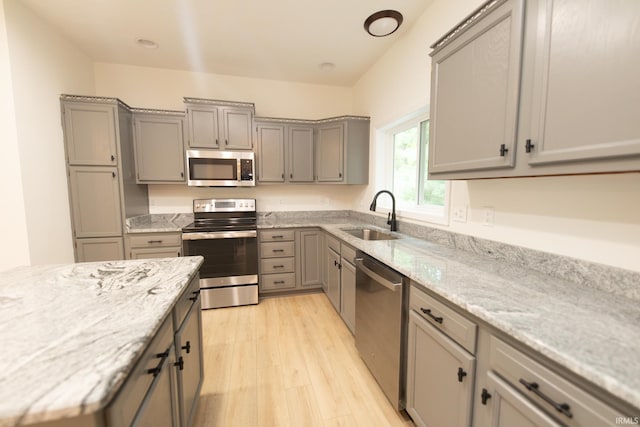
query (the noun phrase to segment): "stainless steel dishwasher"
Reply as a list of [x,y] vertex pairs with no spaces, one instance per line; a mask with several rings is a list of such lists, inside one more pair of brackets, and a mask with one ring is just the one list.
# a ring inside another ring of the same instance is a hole
[[355,341],[358,351],[390,402],[399,410],[404,410],[406,399],[406,356],[408,294],[407,289],[408,279],[399,273],[362,252],[358,251],[356,257],[356,322]]

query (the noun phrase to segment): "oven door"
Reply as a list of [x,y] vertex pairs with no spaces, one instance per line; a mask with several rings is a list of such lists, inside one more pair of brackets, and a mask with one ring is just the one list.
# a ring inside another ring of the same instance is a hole
[[204,262],[200,269],[200,288],[222,287],[238,285],[254,284],[258,283],[258,255],[257,232],[253,230],[242,231],[200,232],[187,232],[182,234],[183,244],[183,253],[187,256],[204,256]]

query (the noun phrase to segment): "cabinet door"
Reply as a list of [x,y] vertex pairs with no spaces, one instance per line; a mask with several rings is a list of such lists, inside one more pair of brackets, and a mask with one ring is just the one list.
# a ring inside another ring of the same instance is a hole
[[184,139],[184,123],[183,118],[159,115],[155,116],[147,115],[134,116],[134,136],[137,183],[185,182]]
[[175,359],[172,357],[167,357],[162,363],[160,372],[155,377],[149,391],[132,424],[137,427],[171,427],[180,425],[175,423],[175,413],[176,409],[174,404],[172,383],[171,376],[171,367]]
[[218,108],[214,107],[205,108],[203,107],[194,107],[190,106],[186,109],[189,128],[189,148],[220,148],[219,135]]
[[69,171],[70,196],[72,208],[73,222],[76,238],[91,237],[98,237],[121,236],[122,232],[121,204],[119,191],[118,172],[115,167],[96,167],[70,166]]
[[317,182],[339,182],[343,181],[344,153],[344,123],[335,123],[337,124],[326,125],[318,127],[317,133],[316,160]]
[[299,257],[300,261],[300,272],[301,278],[300,282],[303,287],[316,287],[321,286],[322,281],[321,266],[320,262],[322,249],[321,245],[320,232],[316,230],[310,231],[299,231],[300,245],[299,243],[300,251]]
[[123,242],[123,238],[86,238],[82,239],[76,239],[75,243],[76,249],[76,262],[92,262],[118,260],[124,259]]
[[253,115],[251,111],[243,109],[222,108],[222,112],[224,133],[224,139],[222,149],[244,149],[249,150],[253,149],[252,130]]
[[313,127],[288,126],[288,170],[289,174],[288,179],[291,182],[314,182],[314,152]]
[[505,382],[489,371],[487,381],[489,388],[491,411],[491,416],[490,427],[559,427],[562,426],[554,420]]
[[68,161],[72,165],[99,165],[110,166],[117,164],[117,138],[115,116],[115,107],[110,105],[102,105],[87,103],[63,103],[64,121],[64,130]]
[[435,174],[444,172],[507,168],[514,166],[519,96],[521,49],[523,34],[523,0],[509,0],[475,24],[448,45],[433,55],[432,63],[430,140],[429,145],[429,174]]
[[561,1],[537,0],[540,19],[536,20],[536,43],[531,133],[526,136],[533,145],[528,156],[529,165],[537,165],[575,161],[603,159],[630,156],[640,156],[640,96],[640,22],[640,3],[636,0],[567,0]]
[[411,310],[409,317],[407,382],[407,410],[417,426],[426,427],[436,426],[465,427],[470,426],[471,418],[473,385],[475,370],[475,358]]
[[178,383],[180,410],[180,418],[182,426],[189,426],[193,418],[204,376],[203,362],[201,308],[200,299],[193,305],[182,326],[175,336],[176,344],[176,356],[177,362]]
[[348,262],[345,258],[341,258],[341,316],[347,326],[353,334],[355,334],[356,320],[355,308],[356,288],[356,273],[355,266]]
[[257,133],[258,155],[258,180],[262,182],[285,182],[285,141],[284,126],[276,125],[258,124],[256,127]]
[[341,304],[340,268],[339,270],[340,261],[340,256],[336,252],[329,248],[327,248],[327,270],[328,274],[327,279],[327,295],[336,310],[340,313]]

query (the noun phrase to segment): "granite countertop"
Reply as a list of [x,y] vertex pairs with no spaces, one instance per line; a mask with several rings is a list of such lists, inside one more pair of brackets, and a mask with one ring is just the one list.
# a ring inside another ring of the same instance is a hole
[[173,258],[22,267],[0,273],[0,334],[4,355],[0,360],[0,426],[17,426],[93,413],[103,408],[115,394],[176,301],[203,261],[202,257]]
[[126,219],[125,230],[128,234],[138,233],[161,232],[180,232],[182,228],[190,224],[194,221],[193,213],[182,213],[180,214],[149,214]]
[[640,304],[637,297],[625,297],[591,285],[565,280],[502,260],[397,233],[398,240],[367,241],[354,237],[341,229],[346,228],[368,227],[382,229],[341,214],[318,216],[266,214],[258,216],[258,229],[305,227],[318,227],[395,269],[423,287],[442,297],[497,329],[535,350],[569,371],[583,378],[640,410]]

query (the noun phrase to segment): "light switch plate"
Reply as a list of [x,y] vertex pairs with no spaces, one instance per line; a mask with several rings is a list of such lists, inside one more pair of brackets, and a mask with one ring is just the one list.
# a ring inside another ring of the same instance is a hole
[[484,207],[483,210],[483,225],[492,227],[495,223],[495,211],[494,207]]
[[458,206],[454,207],[453,211],[453,215],[452,219],[457,222],[466,223],[467,221],[467,207],[468,206],[464,205],[462,206]]

